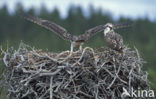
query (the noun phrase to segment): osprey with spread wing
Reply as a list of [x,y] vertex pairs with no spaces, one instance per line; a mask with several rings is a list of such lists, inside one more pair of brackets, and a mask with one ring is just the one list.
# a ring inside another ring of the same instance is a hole
[[[95,27],[88,30],[83,34],[76,36],[69,33],[68,32],[66,29],[57,24],[53,22],[51,22],[47,20],[42,19],[37,17],[26,14],[22,14],[22,16],[26,19],[39,25],[46,28],[47,29],[55,33],[61,37],[62,38],[71,42],[71,52],[70,50],[71,54],[73,52],[73,48],[80,48],[78,49],[82,50],[82,47],[83,43],[93,36],[99,32],[103,31],[104,30],[109,26],[107,25],[100,25]],[[127,26],[124,24],[115,24],[117,25],[113,25],[114,27],[112,28],[116,29],[121,28]]]

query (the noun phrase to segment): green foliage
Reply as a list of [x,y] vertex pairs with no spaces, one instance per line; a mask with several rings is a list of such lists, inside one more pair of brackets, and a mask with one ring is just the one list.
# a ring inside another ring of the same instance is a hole
[[[156,42],[156,21],[152,22],[147,19],[140,19],[134,20],[125,18],[121,18],[117,21],[113,20],[111,14],[107,12],[102,13],[101,9],[97,10],[93,9],[91,5],[89,11],[89,16],[85,17],[86,15],[80,7],[77,7],[71,6],[69,10],[68,15],[65,19],[62,19],[58,10],[56,9],[55,9],[51,12],[47,11],[47,9],[43,6],[40,12],[41,13],[36,13],[34,9],[33,8],[26,12],[20,4],[19,3],[14,14],[9,14],[6,6],[0,9],[0,45],[5,46],[8,40],[8,42],[9,46],[14,46],[16,49],[16,47],[22,39],[27,45],[34,46],[34,47],[45,50],[47,49],[50,51],[54,51],[54,52],[58,51],[69,50],[70,44],[68,41],[63,40],[54,33],[53,33],[46,29],[37,25],[26,20],[20,16],[20,12],[28,13],[32,15],[38,16],[43,18],[54,22],[64,27],[68,30],[69,33],[76,35],[84,33],[86,30],[98,25],[102,24],[106,24],[108,22],[116,23],[125,22],[133,22],[133,27],[117,30],[118,34],[119,33],[123,36],[125,44],[129,46],[138,48],[139,52],[143,58],[147,61],[147,64],[144,66],[146,70],[147,69],[152,68],[149,71],[151,78],[155,78],[156,74],[156,73],[154,73],[156,70],[156,52],[155,54],[156,48],[155,44]],[[85,44],[85,46],[89,46],[95,48],[102,47],[100,46],[105,46],[105,43],[103,37],[103,33],[99,33]],[[151,79],[152,83],[152,87],[156,89],[156,80]],[[0,69],[4,66],[0,65]],[[0,71],[0,74],[2,74],[2,71]]]
[[151,86],[155,91],[156,93],[156,84],[155,86],[156,80],[156,76],[155,78],[156,72],[154,70],[150,69],[148,69],[149,74],[149,78],[151,82]]

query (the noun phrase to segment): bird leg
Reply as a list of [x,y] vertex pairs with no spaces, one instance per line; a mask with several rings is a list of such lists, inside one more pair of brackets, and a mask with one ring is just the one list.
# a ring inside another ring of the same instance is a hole
[[79,46],[79,51],[82,52],[83,52],[83,50],[82,45],[85,43],[81,42]]
[[73,42],[71,42],[71,47],[69,56],[72,55],[74,47]]
[[82,52],[82,43],[79,47],[80,52]]
[[61,61],[59,62],[61,63],[65,61],[72,56],[73,51],[74,47],[73,42],[71,42],[71,47],[69,55],[66,57]]

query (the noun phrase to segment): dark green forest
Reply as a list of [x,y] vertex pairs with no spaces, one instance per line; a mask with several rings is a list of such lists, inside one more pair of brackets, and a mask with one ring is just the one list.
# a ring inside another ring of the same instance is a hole
[[[122,35],[124,40],[124,44],[131,48],[133,50],[135,46],[138,50],[141,56],[147,63],[145,63],[143,69],[149,73],[149,79],[151,83],[152,88],[156,90],[156,51],[156,47],[155,45],[156,41],[155,36],[156,38],[156,21],[151,21],[147,18],[142,19],[142,18],[135,19],[135,20],[128,18],[121,17],[120,19],[116,20],[112,19],[112,14],[106,11],[102,11],[101,9],[97,10],[93,9],[91,5],[89,10],[89,14],[86,18],[85,14],[81,8],[82,7],[77,7],[71,6],[68,12],[68,16],[65,18],[61,18],[60,16],[60,12],[56,9],[50,12],[45,9],[44,5],[40,11],[36,11],[36,10],[32,8],[27,11],[25,11],[21,5],[18,5],[15,12],[11,14],[8,11],[7,7],[5,6],[0,9],[0,46],[6,50],[7,46],[11,47],[12,46],[16,49],[21,41],[21,40],[25,43],[38,49],[42,49],[43,51],[58,52],[66,50],[70,50],[70,43],[67,41],[62,40],[60,37],[50,31],[26,20],[22,17],[20,15],[21,11],[23,13],[28,13],[32,15],[40,17],[44,19],[52,21],[64,27],[68,30],[69,33],[76,35],[82,34],[83,33],[87,30],[98,25],[105,24],[108,22],[115,23],[127,22],[131,22],[133,23],[131,27],[122,29],[116,30],[116,32]],[[104,41],[103,36],[103,32],[99,33],[88,41],[83,47],[90,46],[88,47],[92,47],[95,49],[103,46],[107,47]],[[0,76],[4,70],[4,66],[2,61],[1,60],[0,71]],[[2,55],[0,57],[1,58],[4,56]]]

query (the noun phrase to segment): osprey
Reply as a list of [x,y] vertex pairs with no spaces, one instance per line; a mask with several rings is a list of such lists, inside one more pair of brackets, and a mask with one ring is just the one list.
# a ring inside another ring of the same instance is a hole
[[[73,48],[80,48],[78,49],[82,50],[82,46],[84,42],[85,42],[90,38],[99,32],[103,31],[106,27],[109,27],[106,25],[100,25],[90,29],[85,32],[85,33],[78,36],[72,35],[71,34],[67,32],[67,30],[59,25],[56,24],[56,23],[36,17],[26,14],[22,14],[22,16],[26,19],[39,25],[46,28],[47,29],[57,34],[58,35],[62,38],[71,42],[71,49],[70,54],[72,54],[73,50]],[[114,26],[116,28],[121,25],[122,26],[121,24],[118,24]]]
[[112,23],[108,23],[105,25],[106,27],[104,30],[104,38],[108,46],[113,49],[117,51],[122,52],[124,47],[123,43],[123,39],[122,36],[115,32],[114,33],[114,29],[126,27],[130,25],[129,23],[125,23],[116,25],[110,24]]

